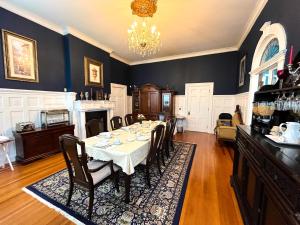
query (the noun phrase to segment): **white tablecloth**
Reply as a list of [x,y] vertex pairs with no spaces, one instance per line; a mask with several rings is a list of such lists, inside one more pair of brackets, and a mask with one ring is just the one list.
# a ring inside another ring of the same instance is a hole
[[[137,127],[133,130],[137,133],[130,132],[122,129],[116,130],[112,132],[112,138],[108,139],[112,146],[105,148],[101,148],[94,146],[98,143],[104,140],[106,138],[102,136],[96,136],[82,140],[85,142],[87,154],[95,159],[104,161],[113,160],[113,162],[122,168],[123,172],[129,175],[134,174],[134,167],[141,163],[146,158],[149,151],[151,130],[157,125],[162,122],[158,121],[154,121],[147,125],[131,125],[130,128]],[[147,136],[150,138],[145,141],[141,141],[135,140],[130,142],[127,138],[133,138],[140,135]],[[116,139],[120,139],[122,144],[118,145],[113,144]]]

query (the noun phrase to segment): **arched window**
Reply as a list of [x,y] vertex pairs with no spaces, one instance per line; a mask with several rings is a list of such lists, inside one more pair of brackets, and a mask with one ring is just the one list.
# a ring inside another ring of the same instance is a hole
[[250,84],[248,96],[248,105],[246,115],[246,123],[249,124],[251,123],[252,108],[252,103],[254,99],[254,93],[258,90],[260,86],[267,84],[271,84],[276,83],[277,79],[277,70],[283,69],[284,67],[287,44],[286,32],[284,28],[281,24],[277,23],[271,24],[271,22],[266,22],[260,29],[263,33],[256,47],[252,62],[250,74]]
[[[272,85],[276,83],[278,79],[277,76],[277,66],[278,68],[277,62],[273,62],[275,63],[273,65],[269,65],[269,67],[261,72],[259,75],[258,88],[259,88],[264,85]],[[277,38],[275,38],[271,40],[266,47],[262,55],[260,66],[262,66],[269,61],[279,53],[279,42]]]

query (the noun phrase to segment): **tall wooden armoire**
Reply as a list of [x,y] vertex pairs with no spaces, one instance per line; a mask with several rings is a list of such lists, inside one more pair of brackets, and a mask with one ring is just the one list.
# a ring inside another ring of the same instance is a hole
[[166,112],[169,116],[173,116],[174,100],[174,91],[168,89],[164,90],[163,90],[159,87],[153,84],[146,84],[142,86],[137,90],[134,90],[132,95],[133,107],[133,111],[132,109],[133,114],[137,114],[140,113],[144,115],[145,115],[146,119],[157,120],[158,118],[158,114],[162,112]]

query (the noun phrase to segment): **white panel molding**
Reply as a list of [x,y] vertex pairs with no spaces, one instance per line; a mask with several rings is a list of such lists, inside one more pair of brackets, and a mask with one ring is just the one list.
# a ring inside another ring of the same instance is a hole
[[127,96],[127,114],[132,114],[132,96]]
[[234,113],[235,105],[235,95],[214,95],[213,98],[213,102],[212,121],[211,128],[214,129],[216,125],[216,122],[218,118],[221,113],[228,113],[232,114]]
[[[13,137],[12,131],[16,130],[15,129],[16,122],[23,122],[30,121],[34,123],[36,127],[40,127],[40,111],[50,109],[61,109],[66,108],[73,111],[73,102],[76,97],[76,93],[70,92],[63,92],[41,91],[30,90],[14,89],[8,89],[0,88],[0,133],[10,137]],[[11,160],[15,162],[16,151],[14,142],[13,144],[10,144],[9,151]]]

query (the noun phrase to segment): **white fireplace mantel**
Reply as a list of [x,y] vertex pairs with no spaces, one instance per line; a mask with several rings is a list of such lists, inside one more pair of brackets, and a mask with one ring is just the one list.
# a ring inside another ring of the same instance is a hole
[[86,138],[86,131],[85,127],[86,121],[86,112],[99,111],[107,111],[107,128],[110,129],[110,125],[109,122],[110,120],[113,116],[113,110],[115,106],[114,102],[110,101],[106,101],[102,100],[98,101],[86,100],[82,100],[84,101],[74,101],[73,108],[73,122],[75,125],[75,135],[79,137],[81,140]]

